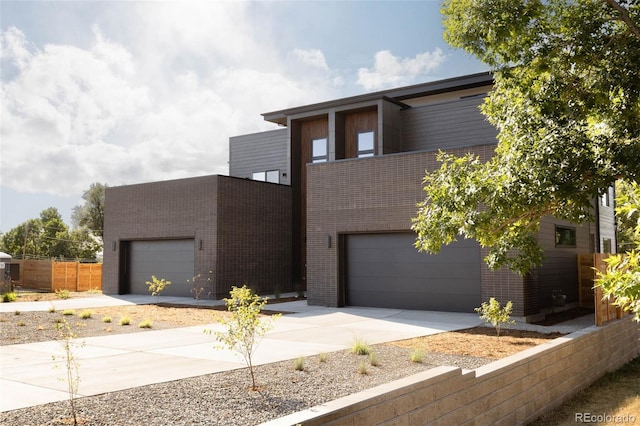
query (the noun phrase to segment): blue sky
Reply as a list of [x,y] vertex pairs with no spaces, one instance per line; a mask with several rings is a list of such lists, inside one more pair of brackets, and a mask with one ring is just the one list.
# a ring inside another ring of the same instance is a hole
[[299,105],[483,71],[488,68],[461,51],[449,48],[443,40],[439,2],[429,1],[295,1],[225,2],[199,1],[131,2],[61,1],[0,1],[1,32],[0,199],[0,232],[6,232],[49,207],[56,207],[69,225],[72,207],[82,203],[81,194],[95,181],[113,186],[228,172],[228,137],[275,128],[262,120],[261,113]]

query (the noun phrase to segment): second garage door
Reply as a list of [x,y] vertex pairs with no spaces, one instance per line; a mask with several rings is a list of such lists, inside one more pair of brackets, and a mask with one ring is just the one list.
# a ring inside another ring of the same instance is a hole
[[444,247],[438,255],[432,255],[418,252],[414,247],[415,233],[394,233],[392,234],[356,234],[346,236],[346,304],[354,306],[361,306],[463,312],[470,312],[481,303],[480,251],[478,243],[472,240],[462,240]]
[[186,282],[194,277],[194,239],[183,240],[132,241],[130,245],[130,265],[129,288],[131,294],[150,294],[146,282],[151,280],[151,276],[167,279],[173,283],[166,287],[159,295],[164,296],[182,296],[191,297],[191,286]]

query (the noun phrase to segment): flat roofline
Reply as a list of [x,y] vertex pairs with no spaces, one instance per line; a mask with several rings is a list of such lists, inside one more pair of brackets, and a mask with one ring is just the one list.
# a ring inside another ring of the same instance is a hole
[[493,84],[493,74],[490,72],[483,72],[474,74],[467,75],[392,89],[328,101],[285,109],[261,114],[266,122],[267,121],[286,126],[288,116],[347,105],[383,99],[395,103],[404,107],[408,106],[401,101],[408,99],[484,86]]

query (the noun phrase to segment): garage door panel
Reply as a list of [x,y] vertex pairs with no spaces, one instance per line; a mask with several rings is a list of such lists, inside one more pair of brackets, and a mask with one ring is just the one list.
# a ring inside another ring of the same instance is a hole
[[480,251],[477,242],[470,240],[459,241],[443,248],[439,254],[433,255],[418,252],[413,246],[415,235],[411,233],[399,233],[397,234],[360,234],[347,236],[346,255],[347,276],[346,281],[347,303],[351,305],[413,309],[456,311],[470,312],[480,304]]
[[158,240],[154,241],[131,241],[130,278],[130,294],[150,294],[146,282],[151,280],[152,275],[169,280],[173,283],[168,286],[160,293],[164,296],[176,296],[191,297],[191,288],[186,281],[192,279],[194,274],[194,240]]

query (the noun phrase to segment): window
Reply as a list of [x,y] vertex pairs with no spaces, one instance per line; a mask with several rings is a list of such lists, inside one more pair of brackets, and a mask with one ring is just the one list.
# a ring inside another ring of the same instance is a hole
[[252,179],[254,180],[273,183],[279,183],[279,170],[268,170],[270,171],[254,172],[252,175]]
[[555,243],[556,247],[576,247],[576,229],[573,227],[569,227],[556,225],[555,230]]
[[601,205],[604,206],[610,206],[609,191],[608,187],[607,190],[602,194],[601,199]]
[[328,150],[327,138],[321,138],[317,139],[312,139],[312,163],[326,162],[329,159],[327,154]]
[[359,157],[369,157],[374,156],[374,134],[373,130],[368,132],[362,132],[358,133],[358,145],[357,150],[358,148],[357,155]]
[[611,239],[603,239],[603,253],[611,253],[612,247],[612,243]]

